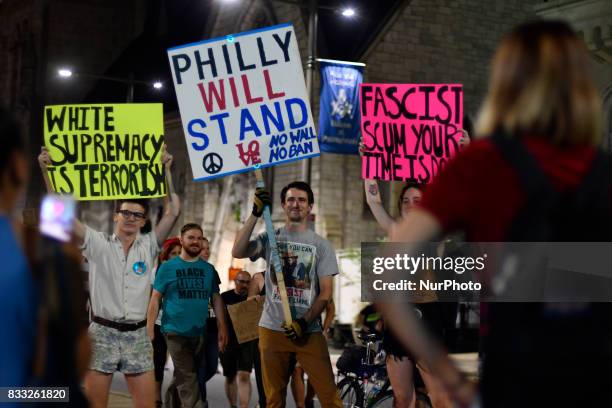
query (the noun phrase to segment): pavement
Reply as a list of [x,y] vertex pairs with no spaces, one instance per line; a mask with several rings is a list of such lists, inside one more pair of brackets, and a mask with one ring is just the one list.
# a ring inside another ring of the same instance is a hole
[[[117,372],[113,377],[108,407],[111,408],[125,408],[132,407],[132,401],[123,375]],[[229,407],[224,388],[224,379],[221,366],[219,363],[217,374],[207,382],[208,402],[211,408]],[[172,377],[173,371],[173,365],[170,356],[165,368],[164,379],[162,386],[162,395],[164,395],[168,387]],[[252,392],[249,407],[254,407],[257,403],[257,389],[253,370],[251,377]],[[342,351],[337,349],[330,349],[330,357],[335,374],[336,370],[335,364]],[[288,391],[286,408],[295,408],[293,397],[289,386]],[[320,407],[320,404],[315,399],[315,407]]]
[[[132,403],[124,377],[119,373],[115,373],[112,382],[108,408],[125,408],[132,407]],[[218,365],[218,372],[207,384],[208,397],[209,407],[213,408],[224,407],[229,407],[224,390],[224,379],[221,366]],[[477,353],[464,353],[462,354],[451,354],[450,357],[456,363],[459,370],[467,374],[468,377],[476,379],[478,370],[478,357]],[[173,371],[173,364],[169,356],[165,371],[162,392],[164,395],[171,379]],[[251,377],[252,393],[249,407],[254,407],[257,403],[257,390],[254,373],[253,371]],[[336,362],[341,354],[342,350],[330,348],[330,357],[335,375],[336,373]],[[286,408],[295,408],[293,397],[289,386]],[[315,400],[315,407],[320,407],[319,401]]]

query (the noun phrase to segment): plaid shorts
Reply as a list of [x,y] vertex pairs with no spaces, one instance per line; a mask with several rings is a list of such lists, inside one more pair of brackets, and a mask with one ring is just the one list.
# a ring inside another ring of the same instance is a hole
[[138,374],[154,370],[153,357],[153,350],[151,342],[146,333],[146,327],[133,331],[121,332],[115,329],[111,328],[92,322],[89,327],[89,334],[92,340],[93,352],[92,359],[89,369],[105,373],[112,373],[119,371],[125,374]]

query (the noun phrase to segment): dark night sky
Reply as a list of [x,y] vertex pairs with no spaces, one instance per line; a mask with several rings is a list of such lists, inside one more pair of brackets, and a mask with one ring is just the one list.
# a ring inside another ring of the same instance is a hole
[[[212,3],[220,0],[151,0],[147,3],[148,12],[143,33],[132,42],[104,74],[119,77],[126,77],[133,71],[134,78],[147,81],[160,80],[164,81],[164,89],[160,92],[144,86],[136,86],[134,98],[134,102],[163,102],[167,111],[176,109],[176,102],[167,58],[166,49],[172,46],[203,40],[203,32],[206,32],[205,21],[202,16],[209,15]],[[319,9],[318,57],[354,61],[358,60],[370,42],[400,2],[399,0],[318,0],[321,6],[338,8],[338,11]],[[126,93],[125,85],[100,80],[86,97],[87,103],[116,102],[124,102]],[[347,5],[355,9],[356,15],[351,18],[344,18],[339,11]],[[159,13],[163,2],[165,13]],[[303,22],[307,27],[306,13]]]

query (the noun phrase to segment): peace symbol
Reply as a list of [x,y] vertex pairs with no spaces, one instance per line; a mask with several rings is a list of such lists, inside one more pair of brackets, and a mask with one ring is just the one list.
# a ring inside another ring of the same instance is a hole
[[223,165],[223,159],[219,154],[215,153],[210,153],[205,155],[203,159],[203,167],[206,172],[210,174],[216,174],[222,169]]

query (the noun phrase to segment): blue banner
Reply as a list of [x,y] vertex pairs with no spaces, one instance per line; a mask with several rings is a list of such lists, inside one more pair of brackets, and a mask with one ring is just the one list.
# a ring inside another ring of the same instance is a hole
[[321,83],[319,125],[319,143],[320,151],[324,152],[346,154],[358,154],[358,145],[361,132],[360,126],[361,119],[359,105],[359,86],[362,82],[364,64],[327,60],[319,60],[320,64]]

